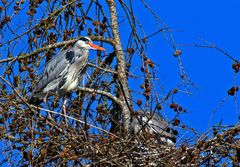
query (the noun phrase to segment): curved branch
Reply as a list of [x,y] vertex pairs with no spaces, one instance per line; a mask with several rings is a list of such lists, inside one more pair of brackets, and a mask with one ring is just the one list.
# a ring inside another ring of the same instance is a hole
[[92,89],[88,88],[77,88],[77,90],[78,90],[91,93],[95,93],[103,95],[107,97],[115,102],[121,106],[122,105],[122,101],[118,98],[110,93],[105,91]]

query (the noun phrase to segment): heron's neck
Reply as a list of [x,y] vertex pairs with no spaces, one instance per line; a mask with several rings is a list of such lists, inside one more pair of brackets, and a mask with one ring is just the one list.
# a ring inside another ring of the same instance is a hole
[[87,57],[89,54],[89,50],[85,48],[81,48],[77,51],[78,55],[77,53],[78,57],[84,56],[85,57]]

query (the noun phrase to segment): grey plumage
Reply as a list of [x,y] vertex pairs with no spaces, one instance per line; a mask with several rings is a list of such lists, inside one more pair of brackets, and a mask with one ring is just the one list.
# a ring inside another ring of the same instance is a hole
[[35,88],[33,92],[33,97],[45,97],[46,95],[50,95],[55,94],[61,96],[68,92],[70,92],[77,88],[78,85],[81,80],[83,75],[85,74],[88,61],[89,49],[100,50],[104,50],[104,48],[98,46],[93,44],[90,38],[86,37],[82,37],[84,38],[79,39],[72,48],[66,50],[61,52],[54,58],[47,63],[43,72],[39,79],[39,81]]
[[162,143],[166,143],[169,145],[174,145],[174,144],[176,141],[176,137],[174,133],[177,132],[171,128],[169,124],[163,117],[156,113],[152,113],[140,111],[138,111],[136,115],[131,118],[130,131],[133,135],[140,132],[144,131],[150,134],[154,134],[158,142]]

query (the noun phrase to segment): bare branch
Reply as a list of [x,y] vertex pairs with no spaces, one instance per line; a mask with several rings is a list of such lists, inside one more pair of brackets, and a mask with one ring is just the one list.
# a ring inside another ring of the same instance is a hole
[[107,97],[115,102],[120,105],[122,105],[122,102],[119,100],[121,99],[119,99],[110,93],[105,91],[100,90],[96,90],[88,88],[78,88],[77,90],[83,91],[84,92],[95,93],[103,95]]
[[93,67],[97,69],[99,69],[103,71],[115,74],[117,74],[117,72],[104,68],[100,67],[90,63],[88,63],[88,66]]

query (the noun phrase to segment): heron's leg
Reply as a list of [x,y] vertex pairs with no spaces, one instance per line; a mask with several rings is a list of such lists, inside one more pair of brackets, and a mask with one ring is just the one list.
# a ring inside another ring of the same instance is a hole
[[84,88],[85,82],[85,75],[83,75],[82,81],[82,85]]
[[[44,100],[43,98],[44,102],[48,108],[49,110],[50,108],[48,102],[48,93],[47,93],[44,98]],[[47,114],[49,119],[52,119],[51,113],[47,112],[49,113]]]
[[67,123],[66,112],[67,99],[68,98],[64,97],[63,105],[62,106],[63,112],[65,119],[66,124]]
[[82,80],[82,86],[84,89],[85,85],[85,80],[90,79],[91,78],[87,72],[84,74],[83,73]]

